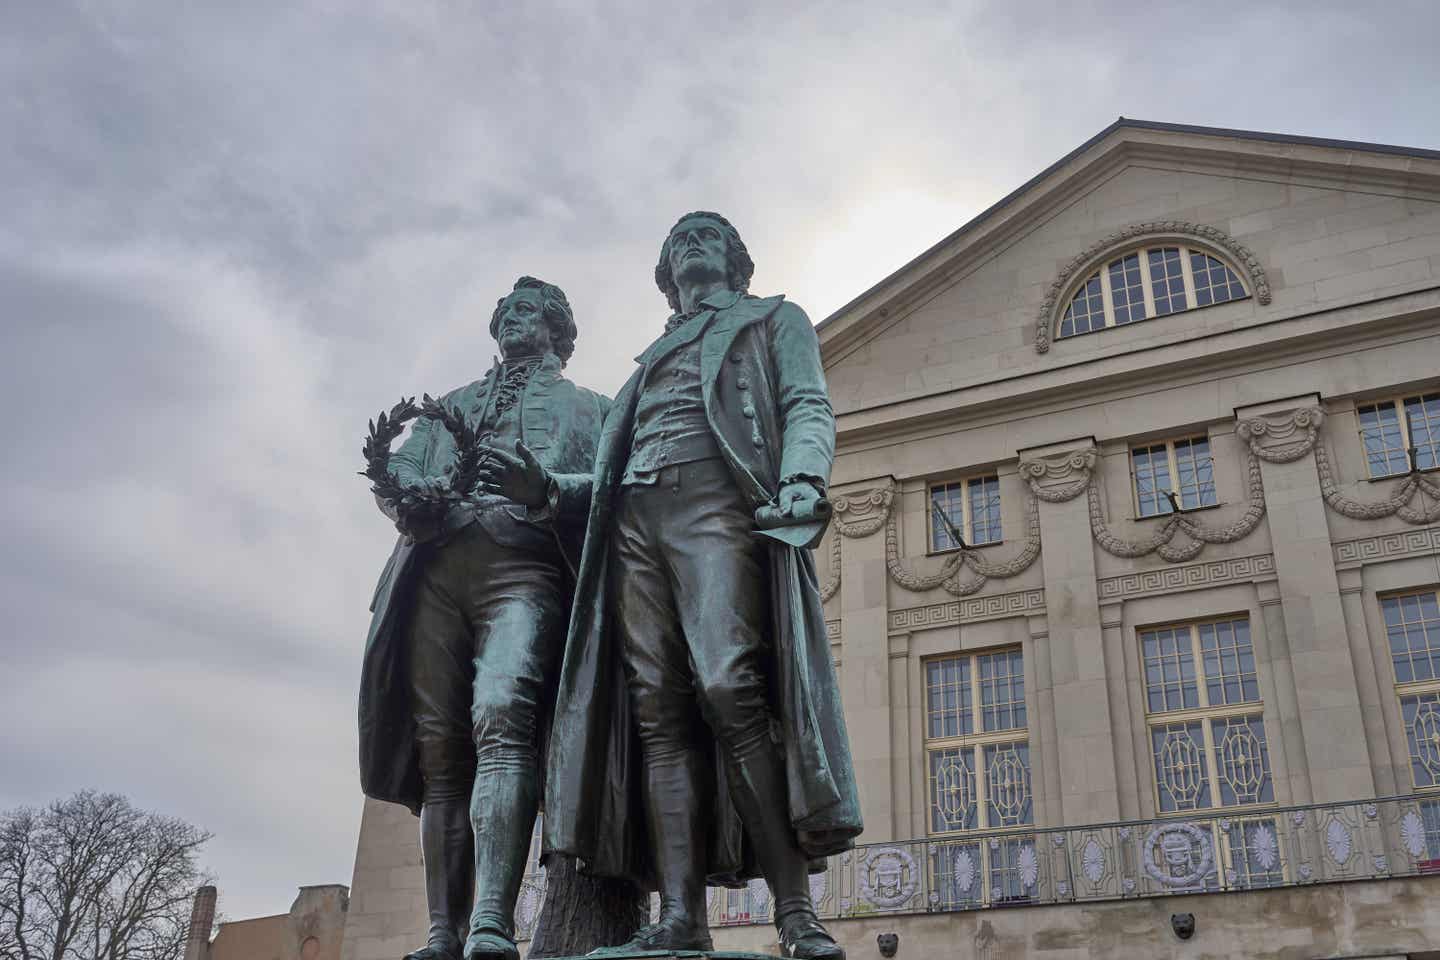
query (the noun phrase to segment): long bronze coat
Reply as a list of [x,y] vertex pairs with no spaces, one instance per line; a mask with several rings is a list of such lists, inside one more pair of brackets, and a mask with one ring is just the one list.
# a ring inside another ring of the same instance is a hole
[[[593,475],[556,476],[561,515],[589,515],[547,760],[545,850],[579,856],[590,873],[651,881],[651,865],[641,804],[640,745],[631,721],[621,653],[609,619],[614,603],[608,595],[609,545],[615,496],[629,455],[634,416],[647,353],[638,358],[642,366],[617,395],[602,429]],[[700,357],[702,389],[708,421],[735,481],[755,508],[773,499],[783,481],[804,476],[827,481],[834,456],[835,427],[814,330],[804,312],[779,296],[764,299],[730,294],[718,306],[702,335]],[[814,859],[848,848],[862,828],[857,789],[811,552],[771,541],[769,548],[772,658],[769,671],[772,711],[781,731],[789,796],[789,816],[803,850]],[[730,800],[717,750],[712,749],[719,788],[707,873],[712,883],[734,883],[758,872]]]
[[[363,792],[373,798],[406,805],[418,814],[421,800],[421,785],[403,638],[404,619],[408,614],[415,573],[423,564],[432,546],[400,537],[381,575],[371,605],[372,617],[362,663],[359,703],[360,774]],[[520,398],[521,438],[550,472],[578,472],[592,469],[601,424],[609,405],[605,397],[578,386],[561,376],[561,361],[551,353],[532,376]],[[403,481],[444,476],[455,457],[455,445],[448,431],[430,420],[420,420],[391,460],[391,470]],[[458,408],[474,426],[486,413],[500,369],[498,363],[485,377],[440,398],[447,407]],[[562,551],[572,566],[578,561],[584,524],[561,517],[552,525]],[[512,518],[484,518],[489,533],[503,542],[515,522],[529,522],[525,508],[515,505]]]

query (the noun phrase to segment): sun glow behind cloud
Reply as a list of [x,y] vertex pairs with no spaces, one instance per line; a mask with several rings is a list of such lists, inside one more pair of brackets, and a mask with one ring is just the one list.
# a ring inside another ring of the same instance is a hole
[[0,683],[0,807],[45,801],[85,786],[113,789],[217,832],[210,858],[232,918],[284,911],[298,883],[349,882],[360,804],[355,769],[354,697],[371,589],[394,536],[355,474],[364,422],[402,393],[440,392],[481,376],[494,349],[484,330],[495,301],[522,272],[561,283],[575,306],[580,335],[570,377],[613,393],[667,313],[650,276],[664,231],[686,209],[715,208],[735,220],[757,258],[756,293],[784,292],[820,321],[1120,115],[1434,146],[1436,6],[1409,2],[1389,20],[1341,3],[1213,5],[1202,19],[1181,8],[1112,15],[1097,4],[913,5],[903,14],[872,4],[604,5],[276,2],[168,5],[95,0],[12,5],[0,36],[0,203],[0,401],[7,412],[0,596],[7,618]]

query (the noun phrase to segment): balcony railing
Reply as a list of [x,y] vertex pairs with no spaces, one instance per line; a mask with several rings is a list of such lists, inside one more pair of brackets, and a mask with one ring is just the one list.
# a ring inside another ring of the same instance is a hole
[[[841,918],[1139,898],[1440,874],[1440,795],[1430,794],[1341,803],[1231,810],[1205,815],[866,844],[828,859],[825,871],[810,876],[811,892],[821,918]],[[712,926],[770,923],[770,892],[762,880],[737,889],[711,888],[708,892]],[[544,875],[527,876],[516,919],[523,937],[529,936],[543,899]]]

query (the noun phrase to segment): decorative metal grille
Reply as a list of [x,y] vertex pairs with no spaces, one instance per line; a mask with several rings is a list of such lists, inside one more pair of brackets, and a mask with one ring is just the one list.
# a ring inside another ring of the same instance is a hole
[[1263,724],[1259,715],[1212,720],[1212,738],[1216,745],[1217,757],[1217,771],[1220,782],[1221,806],[1274,802],[1273,790]]
[[[810,876],[818,914],[825,919],[893,914],[939,913],[1015,904],[1050,904],[1240,890],[1440,874],[1440,796],[1429,794],[1329,804],[1273,808],[1253,817],[1204,816],[1123,822],[1067,829],[1026,829],[961,839],[948,838],[866,845],[827,859],[825,872]],[[712,889],[708,898],[710,923],[717,926],[770,923],[773,905],[764,883],[754,880],[734,890]],[[529,939],[543,898],[544,872],[526,876],[518,919],[520,939]]]
[[934,832],[974,829],[978,825],[975,773],[971,766],[974,747],[958,747],[949,749],[931,751],[930,758],[932,828]]
[[1440,786],[1440,692],[1401,697],[1401,708],[1410,755],[1414,780],[1417,787]]
[[1160,794],[1160,809],[1165,813],[1205,808],[1211,805],[1208,773],[1203,742],[1203,730],[1200,721],[1163,724],[1151,728],[1154,747],[1156,776]]

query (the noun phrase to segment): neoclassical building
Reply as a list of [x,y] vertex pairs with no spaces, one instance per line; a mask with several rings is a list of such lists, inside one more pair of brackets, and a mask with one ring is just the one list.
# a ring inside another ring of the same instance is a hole
[[[1440,151],[1119,120],[818,326],[839,427],[832,530],[816,552],[867,824],[862,845],[812,880],[821,908],[854,957],[879,956],[878,935],[898,933],[898,955],[1002,957],[1440,957],[1440,828]],[[345,960],[393,960],[423,927],[413,821],[374,803],[365,812],[345,944]],[[759,885],[712,894],[718,946],[774,950],[767,892]]]

